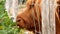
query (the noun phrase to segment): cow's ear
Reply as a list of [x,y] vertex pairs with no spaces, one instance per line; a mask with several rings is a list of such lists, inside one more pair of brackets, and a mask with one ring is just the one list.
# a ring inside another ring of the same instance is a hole
[[34,0],[27,0],[26,5],[27,7],[31,7],[31,5],[36,1]]
[[26,5],[27,7],[31,5],[32,3],[32,1],[31,0],[27,0]]

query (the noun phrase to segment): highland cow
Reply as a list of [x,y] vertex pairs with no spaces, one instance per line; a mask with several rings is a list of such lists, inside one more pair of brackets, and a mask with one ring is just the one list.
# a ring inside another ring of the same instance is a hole
[[[36,1],[36,0],[31,1],[33,0],[28,0],[26,5],[27,5],[23,13],[18,14],[16,18],[17,25],[21,28],[24,28],[30,31],[33,31],[35,34],[35,25],[36,27],[36,31],[39,32],[39,30],[38,20],[38,16],[39,16],[40,20],[39,18],[40,22],[40,31],[42,31],[41,27],[42,29],[41,24],[42,26],[41,22],[42,24],[41,19],[42,21],[41,14],[41,6],[39,5],[41,1],[41,0]],[[56,25],[56,34],[60,34],[60,19],[59,15],[60,15],[58,11],[55,12]],[[38,11],[36,13],[36,7]],[[36,2],[38,5],[39,6],[36,6]],[[37,32],[36,34],[38,34]],[[32,12],[33,12],[33,13],[32,14]],[[35,24],[34,25],[34,23],[35,23]],[[38,15],[37,15],[37,14],[38,14]]]

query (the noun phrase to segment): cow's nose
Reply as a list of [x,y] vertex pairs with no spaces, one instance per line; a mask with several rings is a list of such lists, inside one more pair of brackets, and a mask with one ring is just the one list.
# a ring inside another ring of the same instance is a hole
[[17,22],[20,22],[22,20],[17,20]]
[[19,26],[19,24],[16,25]]
[[17,18],[16,22],[20,22],[22,20],[19,18]]

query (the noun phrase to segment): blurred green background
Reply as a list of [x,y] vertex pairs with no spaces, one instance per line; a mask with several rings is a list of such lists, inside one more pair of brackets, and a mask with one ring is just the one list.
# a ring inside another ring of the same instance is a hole
[[15,22],[11,21],[13,20],[9,18],[7,12],[6,10],[5,12],[4,3],[5,5],[5,0],[0,0],[0,34],[23,34],[24,33],[24,29],[22,29],[18,28],[18,27]]

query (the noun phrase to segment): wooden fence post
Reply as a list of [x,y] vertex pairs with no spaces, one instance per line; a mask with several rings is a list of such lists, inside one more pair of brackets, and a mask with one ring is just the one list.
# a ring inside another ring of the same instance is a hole
[[12,13],[14,19],[13,20],[15,23],[17,13],[18,11],[18,0],[13,0],[12,7],[13,10]]
[[9,18],[13,18],[14,23],[15,22],[17,13],[18,11],[18,0],[6,0],[5,7],[8,13]]
[[41,4],[42,10],[41,14],[42,12],[42,34],[56,34],[55,27],[55,14],[56,4],[56,0],[42,0]]

